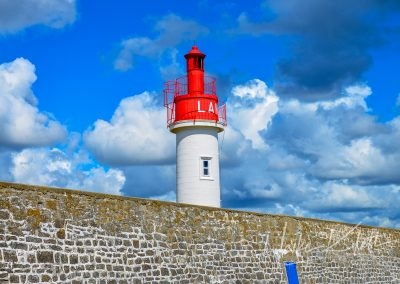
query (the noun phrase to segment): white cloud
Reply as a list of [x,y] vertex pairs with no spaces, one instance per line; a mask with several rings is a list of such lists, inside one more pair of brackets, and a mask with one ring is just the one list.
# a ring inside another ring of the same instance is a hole
[[319,187],[319,192],[315,194],[313,199],[306,205],[306,207],[315,211],[325,212],[346,211],[353,211],[366,210],[383,207],[381,200],[377,199],[375,195],[363,188],[356,186],[350,186],[345,184],[341,184],[333,182],[328,182]]
[[251,188],[250,192],[252,197],[259,198],[275,199],[283,197],[282,196],[283,192],[281,188],[275,184],[271,185],[271,187],[269,188],[259,188],[257,184],[258,183],[250,183],[247,187]]
[[157,56],[159,50],[157,50],[151,39],[143,37],[138,38],[133,38],[122,41],[121,45],[122,49],[114,63],[114,67],[118,70],[125,71],[131,69],[133,66],[133,56],[136,55],[142,56],[151,57]]
[[134,63],[134,56],[141,56],[153,58],[158,57],[167,52],[177,52],[173,50],[180,42],[194,40],[198,38],[199,36],[208,32],[206,28],[191,20],[184,20],[180,17],[173,14],[169,14],[156,23],[155,29],[159,34],[156,38],[152,39],[147,37],[136,37],[127,39],[122,41],[121,46],[122,48],[114,63],[114,68],[123,72],[132,68]]
[[120,165],[153,164],[171,163],[175,154],[174,135],[168,132],[166,125],[166,112],[159,102],[157,102],[152,94],[145,92],[144,93],[123,99],[115,111],[113,116],[109,122],[102,120],[97,120],[92,129],[87,130],[84,136],[84,140],[87,146],[98,160],[107,164]]
[[14,154],[12,160],[13,165],[11,169],[12,174],[15,181],[20,182],[45,185],[55,185],[63,179],[70,176],[72,169],[71,163],[59,149],[54,148],[50,150],[43,148],[39,149],[26,149]]
[[126,180],[126,178],[121,170],[115,169],[110,169],[106,170],[102,167],[97,166],[83,172],[84,178],[81,180],[69,183],[67,187],[74,188],[78,188],[86,190],[90,190],[103,193],[121,195],[123,186]]
[[[91,164],[89,160],[82,164],[78,154],[71,157],[61,150],[56,148],[37,148],[35,149],[25,149],[19,152],[12,154],[11,171],[12,181],[17,182],[57,187],[62,187],[86,190],[114,194],[121,194],[121,190],[125,182],[125,177],[122,171],[115,169],[111,169],[105,170],[104,168]],[[89,170],[80,170],[85,167],[89,167]]]
[[19,58],[9,63],[0,64],[0,145],[15,148],[22,147],[51,145],[61,141],[66,138],[66,132],[65,128],[48,114],[41,112],[37,107],[37,100],[31,89],[32,84],[36,81],[35,69],[34,65],[24,58]]
[[[228,117],[229,125],[223,142],[221,176],[222,180],[223,206],[275,213],[339,220],[355,223],[371,224],[385,226],[398,226],[400,213],[396,204],[399,200],[398,191],[392,189],[394,185],[397,189],[400,182],[397,168],[400,168],[400,151],[397,145],[400,138],[400,117],[386,123],[377,122],[370,113],[365,99],[373,92],[368,85],[356,85],[346,88],[341,98],[308,103],[292,99],[288,100],[278,99],[272,91],[264,91],[263,82],[252,81],[236,87],[228,99]],[[261,110],[264,119],[254,119],[256,110]],[[274,107],[267,111],[268,102]],[[263,100],[265,96],[270,96],[271,100]],[[251,142],[251,148],[243,140]],[[376,213],[380,217],[372,217]]]
[[366,103],[365,99],[373,93],[370,87],[366,85],[362,85],[356,84],[357,85],[352,85],[345,88],[345,92],[343,96],[337,99],[331,101],[327,101],[317,102],[316,104],[321,106],[327,109],[331,109],[338,106],[343,105],[349,108],[360,107],[364,110],[368,111],[367,103]]
[[151,196],[150,199],[154,199],[163,201],[174,202],[176,201],[176,192],[174,191],[168,191],[168,192],[162,195],[158,196]]
[[34,1],[0,1],[0,33],[13,33],[34,25],[43,25],[55,28],[61,28],[74,22],[76,15],[76,0],[36,0]]
[[382,174],[382,169],[389,168],[387,167],[395,166],[391,160],[390,155],[383,155],[379,148],[375,147],[370,139],[366,138],[352,140],[350,145],[342,145],[338,146],[336,151],[326,151],[325,153],[321,154],[318,160],[314,165],[310,171],[317,177],[347,179],[351,178],[373,176],[378,176]]
[[232,127],[240,131],[246,139],[251,141],[253,148],[258,149],[265,149],[267,146],[260,135],[260,131],[265,130],[271,122],[272,118],[278,111],[278,98],[272,90],[262,81],[258,79],[254,79],[243,85],[238,85],[232,89],[232,96],[228,98],[227,104],[228,118]]

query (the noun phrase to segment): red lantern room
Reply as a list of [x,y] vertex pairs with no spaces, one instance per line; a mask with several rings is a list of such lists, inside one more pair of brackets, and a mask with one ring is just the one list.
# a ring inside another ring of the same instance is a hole
[[205,75],[204,72],[204,60],[206,56],[199,50],[197,46],[193,46],[191,50],[185,55],[187,72],[186,76],[181,77],[173,81],[169,81],[165,83],[164,96],[164,104],[167,108],[167,124],[171,131],[180,123],[192,121],[197,122],[212,122],[226,127],[226,114],[225,105],[218,107],[218,98],[216,94],[216,79]]
[[190,52],[185,55],[187,62],[187,74],[188,90],[188,94],[204,94],[204,59],[206,55],[200,52],[197,46],[193,46]]

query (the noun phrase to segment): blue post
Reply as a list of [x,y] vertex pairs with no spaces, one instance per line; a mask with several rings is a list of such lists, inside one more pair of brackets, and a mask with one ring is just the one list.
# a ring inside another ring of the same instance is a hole
[[296,263],[288,261],[284,263],[286,271],[288,282],[288,284],[299,284],[299,282],[296,267]]

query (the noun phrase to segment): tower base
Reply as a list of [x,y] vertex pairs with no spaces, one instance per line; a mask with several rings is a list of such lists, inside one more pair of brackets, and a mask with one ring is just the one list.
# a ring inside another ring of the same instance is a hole
[[177,128],[169,129],[176,134],[176,146],[177,164],[176,168],[177,180],[177,202],[216,207],[221,207],[220,196],[219,157],[218,140],[218,132],[220,132],[222,127],[214,126],[206,126],[204,122],[200,126],[198,121],[195,125],[185,125],[184,128],[181,122]]

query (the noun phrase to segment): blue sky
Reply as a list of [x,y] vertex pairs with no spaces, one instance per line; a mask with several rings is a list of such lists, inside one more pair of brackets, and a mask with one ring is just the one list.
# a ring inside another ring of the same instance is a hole
[[175,137],[166,129],[166,117],[162,95],[163,83],[185,74],[184,56],[194,43],[207,55],[205,65],[207,73],[217,79],[218,96],[227,104],[229,126],[220,137],[222,206],[226,208],[336,220],[354,223],[400,228],[400,83],[399,76],[400,56],[400,3],[396,1],[361,0],[349,1],[294,0],[284,1],[164,1],[88,1],[60,0],[12,1],[0,0],[0,180],[78,189],[165,200],[175,200]]

